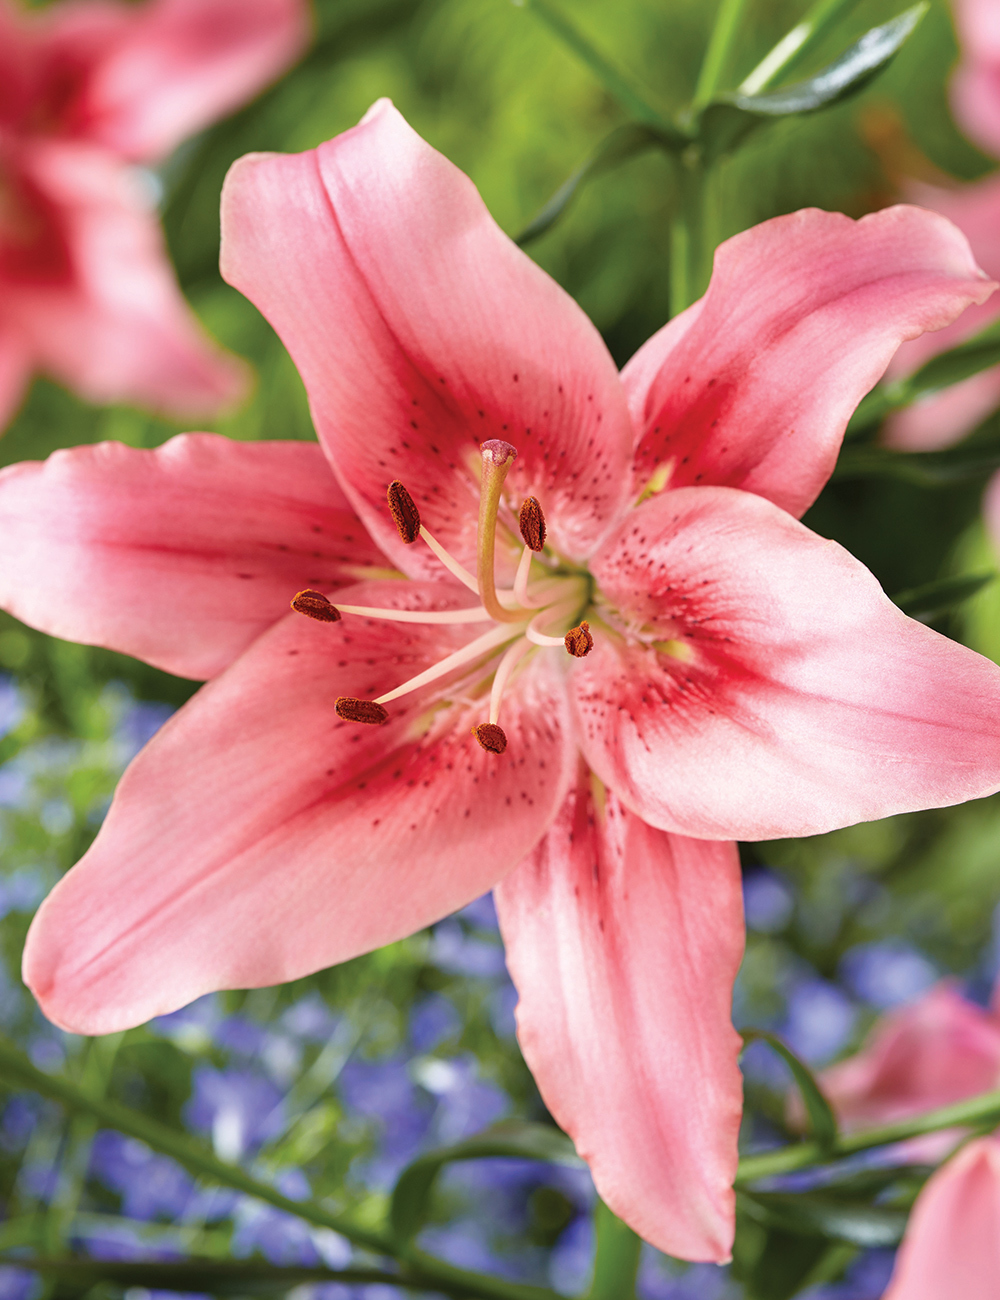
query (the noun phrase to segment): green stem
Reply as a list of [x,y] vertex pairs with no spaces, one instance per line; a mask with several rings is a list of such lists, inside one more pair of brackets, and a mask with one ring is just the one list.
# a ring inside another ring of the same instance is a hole
[[596,1243],[593,1278],[587,1300],[633,1300],[642,1244],[641,1239],[610,1210],[602,1201],[598,1201],[595,1211]]
[[329,1269],[322,1267],[285,1267],[239,1261],[195,1260],[176,1262],[98,1260],[84,1257],[34,1258],[17,1255],[0,1257],[1,1262],[40,1273],[44,1277],[78,1284],[108,1282],[127,1287],[135,1286],[180,1291],[205,1290],[224,1283],[262,1284],[269,1284],[275,1291],[289,1289],[306,1283],[385,1284],[408,1287],[414,1285],[402,1279],[398,1273],[372,1268]]
[[816,0],[801,21],[781,39],[738,87],[741,93],[749,95],[761,93],[782,74],[787,74],[803,62],[838,20],[853,8],[860,0]]
[[679,157],[675,164],[677,200],[670,224],[670,314],[673,318],[691,305],[701,293],[701,250],[702,242],[704,169],[697,160],[687,157]]
[[525,7],[534,12],[591,71],[628,114],[638,122],[661,128],[671,134],[676,134],[672,124],[633,88],[626,77],[605,58],[577,28],[561,12],[550,5],[547,0],[521,0]]
[[778,1150],[744,1157],[740,1162],[736,1180],[737,1185],[827,1162],[863,1151],[954,1127],[982,1126],[1000,1122],[1000,1089],[953,1105],[937,1109],[915,1117],[840,1137],[833,1146],[824,1151],[816,1142],[804,1142],[784,1147]]
[[[397,1253],[387,1234],[367,1228],[342,1215],[330,1211],[312,1201],[294,1201],[267,1184],[253,1178],[238,1167],[221,1160],[196,1141],[152,1119],[106,1098],[93,1096],[68,1079],[39,1071],[25,1054],[0,1035],[0,1081],[13,1088],[23,1087],[55,1100],[74,1112],[91,1116],[102,1124],[145,1142],[150,1147],[175,1159],[191,1172],[254,1197],[300,1219],[333,1230],[358,1245],[393,1258]],[[458,1268],[413,1249],[407,1253],[397,1284],[482,1300],[557,1300],[555,1293],[544,1288],[516,1284]]]
[[727,60],[731,52],[742,15],[746,5],[746,0],[721,0],[716,18],[700,71],[691,106],[694,110],[702,108],[712,100],[718,89]]

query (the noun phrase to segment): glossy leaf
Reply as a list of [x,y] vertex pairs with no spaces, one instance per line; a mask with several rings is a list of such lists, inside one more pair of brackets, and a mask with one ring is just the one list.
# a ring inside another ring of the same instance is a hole
[[741,1031],[745,1046],[755,1041],[764,1041],[779,1054],[789,1067],[801,1094],[809,1121],[811,1136],[821,1149],[830,1149],[836,1144],[838,1136],[837,1124],[833,1111],[809,1068],[787,1047],[778,1036],[768,1031],[756,1029]]
[[946,578],[898,593],[891,598],[905,613],[914,618],[928,619],[943,613],[959,605],[997,578],[995,571],[985,573]]
[[396,1242],[407,1242],[416,1235],[425,1220],[432,1186],[441,1169],[448,1163],[494,1157],[528,1159],[575,1166],[583,1166],[570,1139],[552,1126],[507,1120],[453,1146],[426,1153],[403,1170],[392,1193],[389,1217],[391,1231]]
[[766,55],[740,85],[739,92],[748,95],[758,94],[775,81],[782,73],[786,73],[806,59],[837,21],[858,4],[860,0],[817,0],[798,23]]
[[929,6],[925,0],[886,23],[871,29],[830,64],[805,80],[777,91],[752,95],[737,93],[719,99],[703,111],[698,131],[708,158],[714,158],[735,148],[748,134],[766,121],[815,112],[832,106],[861,91],[889,64],[913,32]]
[[817,1236],[866,1248],[882,1248],[896,1246],[903,1236],[907,1215],[903,1210],[848,1201],[820,1193],[746,1192],[739,1194],[744,1211],[766,1226],[805,1236]]

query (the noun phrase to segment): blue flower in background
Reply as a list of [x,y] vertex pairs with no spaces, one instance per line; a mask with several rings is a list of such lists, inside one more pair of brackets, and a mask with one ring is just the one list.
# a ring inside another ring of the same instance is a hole
[[443,1042],[458,1035],[462,1027],[461,1017],[453,1002],[442,994],[431,994],[415,1004],[409,1019],[410,1038],[414,1048],[419,1052],[431,1052]]
[[795,906],[794,896],[788,884],[773,872],[764,867],[745,874],[743,882],[744,911],[748,928],[762,933],[775,934],[785,929],[792,918]]
[[177,1163],[167,1157],[155,1153],[143,1143],[113,1131],[101,1131],[95,1137],[90,1156],[90,1173],[121,1196],[123,1214],[144,1221],[159,1217],[180,1218],[189,1205],[194,1191],[194,1181]]
[[824,1064],[833,1058],[849,1041],[856,1020],[857,1010],[842,989],[837,985],[817,977],[811,977],[794,984],[787,994],[785,1021],[779,1032],[794,1052],[810,1064]]
[[506,969],[503,949],[498,942],[492,942],[469,935],[459,920],[453,917],[443,921],[434,927],[431,943],[429,959],[443,971],[458,975],[491,978],[505,973]]
[[255,1153],[263,1143],[279,1135],[285,1128],[284,1097],[268,1079],[244,1069],[219,1070],[207,1065],[199,1065],[192,1074],[192,1094],[184,1110],[185,1120],[194,1131],[210,1135],[215,1151],[222,1159],[237,1162]]
[[845,953],[840,964],[840,977],[856,995],[877,1008],[884,1009],[914,1000],[939,979],[940,973],[926,957],[910,945],[898,940],[885,940],[856,946]]

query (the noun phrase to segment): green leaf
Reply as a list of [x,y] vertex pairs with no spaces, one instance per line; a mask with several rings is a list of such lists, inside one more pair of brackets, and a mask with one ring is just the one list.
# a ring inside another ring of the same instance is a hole
[[593,1277],[587,1300],[633,1300],[642,1244],[641,1239],[606,1206],[603,1201],[598,1201],[595,1210],[596,1244]]
[[510,1121],[506,1121],[460,1143],[425,1154],[410,1164],[401,1174],[392,1193],[389,1216],[390,1229],[396,1242],[408,1242],[416,1235],[425,1220],[432,1184],[446,1163],[493,1157],[508,1157],[579,1166],[583,1163],[576,1154],[571,1140],[558,1130],[547,1125]]
[[978,333],[955,347],[932,358],[906,379],[877,387],[862,400],[848,426],[847,436],[851,437],[876,424],[891,411],[906,407],[934,393],[1000,364],[1000,318]]
[[922,1],[886,23],[867,32],[834,61],[806,80],[773,92],[750,95],[739,93],[720,98],[705,108],[696,130],[709,160],[730,151],[743,141],[748,134],[766,121],[815,112],[832,106],[865,88],[895,57],[928,9],[927,0]]
[[764,90],[782,74],[804,61],[837,21],[858,4],[860,0],[817,0],[800,21],[768,53],[739,86],[740,93],[754,95]]
[[895,604],[911,617],[927,619],[945,612],[964,602],[997,578],[996,571],[941,579],[900,593],[892,597]]
[[829,1249],[823,1238],[804,1236],[772,1229],[768,1231],[763,1249],[744,1279],[749,1300],[788,1300],[799,1292]]
[[781,1056],[789,1067],[801,1094],[808,1115],[812,1138],[821,1149],[828,1150],[834,1147],[838,1139],[837,1123],[833,1112],[810,1069],[774,1034],[766,1030],[750,1029],[741,1032],[745,1047],[756,1040],[766,1042]]
[[[669,151],[678,147],[673,136],[657,128],[631,122],[615,129],[596,147],[588,158],[560,187],[516,238],[515,242],[522,247],[549,230],[564,213],[583,182],[608,170],[650,148],[659,146]],[[676,136],[684,147],[689,141]]]
[[818,1193],[740,1192],[739,1197],[743,1210],[765,1226],[804,1236],[815,1236],[851,1244],[863,1248],[883,1248],[896,1246],[902,1238],[907,1216],[904,1210],[847,1201]]
[[970,439],[940,451],[907,453],[880,446],[847,444],[842,450],[832,477],[837,480],[856,478],[883,477],[893,478],[922,487],[938,487],[983,478],[1000,466],[1000,439],[994,438],[988,440]]

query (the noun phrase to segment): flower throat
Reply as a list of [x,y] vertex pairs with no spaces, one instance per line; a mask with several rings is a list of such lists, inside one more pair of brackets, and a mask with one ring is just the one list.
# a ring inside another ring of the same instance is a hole
[[503,647],[503,654],[493,670],[488,719],[472,729],[483,750],[500,755],[507,749],[507,737],[499,722],[503,694],[519,661],[536,647],[561,647],[575,658],[587,655],[594,645],[588,622],[582,621],[560,636],[544,630],[571,621],[587,600],[584,578],[553,574],[531,584],[532,560],[545,548],[546,526],[541,506],[535,497],[528,497],[521,506],[518,521],[523,547],[512,589],[497,589],[495,578],[496,533],[504,483],[517,452],[511,444],[499,439],[481,443],[482,464],[477,544],[477,570],[474,576],[439,543],[422,523],[415,501],[400,480],[390,483],[387,492],[388,507],[401,539],[408,546],[422,540],[456,579],[479,596],[478,606],[438,611],[422,611],[336,604],[312,589],[299,592],[291,602],[294,610],[318,621],[335,623],[345,615],[421,624],[490,623],[489,630],[419,674],[371,701],[341,695],[335,702],[336,713],[345,721],[378,726],[389,720],[385,705],[468,665],[490,658]]

